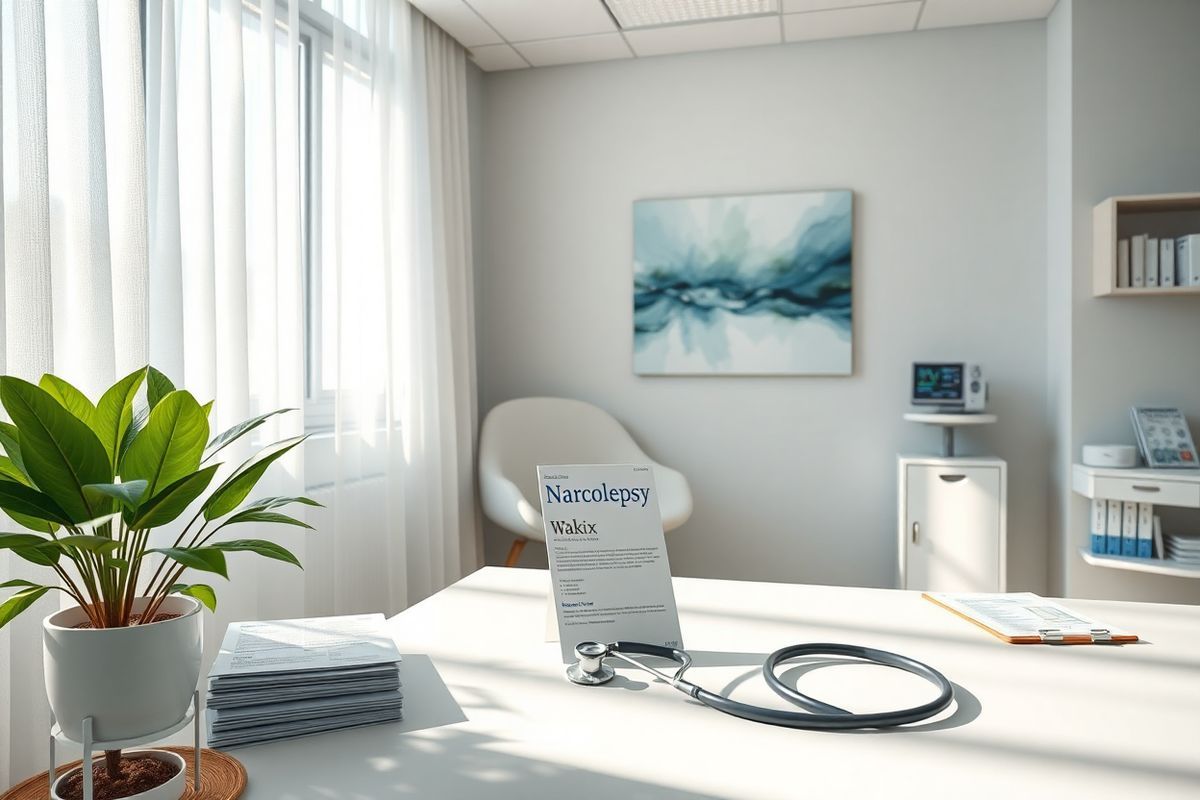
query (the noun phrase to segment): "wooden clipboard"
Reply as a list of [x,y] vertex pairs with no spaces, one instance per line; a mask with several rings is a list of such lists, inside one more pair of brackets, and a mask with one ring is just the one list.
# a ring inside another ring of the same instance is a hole
[[[1135,634],[1109,627],[1069,610],[1055,602],[1030,593],[996,594],[966,594],[922,593],[923,598],[983,629],[994,636],[1010,644],[1120,644],[1137,642],[1139,637]],[[1022,620],[1023,625],[1009,625],[988,610],[988,605],[1009,604],[1027,609],[1035,607],[1051,612],[1045,620],[1035,622]],[[1062,626],[1059,620],[1067,618],[1082,625]]]

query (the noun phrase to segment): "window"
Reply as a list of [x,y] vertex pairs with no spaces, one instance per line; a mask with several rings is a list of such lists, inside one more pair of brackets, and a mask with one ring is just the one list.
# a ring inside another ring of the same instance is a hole
[[[369,237],[354,235],[360,219],[365,230],[380,220],[368,193],[358,190],[362,177],[371,175],[368,157],[371,105],[365,4],[359,0],[295,0],[299,2],[298,103],[300,216],[304,303],[305,428],[314,432],[333,428],[335,391],[341,371],[352,369],[357,376],[370,367],[357,358],[358,348],[343,347],[341,357],[355,362],[339,364],[339,341],[359,339],[363,330],[376,331],[380,325],[378,298],[371,298],[361,286],[378,285],[378,276],[369,272],[380,264],[380,253]],[[263,96],[261,9],[258,0],[242,0],[244,93],[248,104]],[[276,0],[275,43],[276,121],[293,112],[285,94],[293,65],[288,60],[288,0]],[[262,150],[272,145],[261,140],[262,118],[246,109],[246,208],[255,209],[254,197],[268,181],[256,170],[268,160]],[[262,243],[260,236],[272,227],[248,221],[246,235],[249,281],[263,280],[251,267]],[[218,61],[222,0],[207,0],[214,64]],[[177,35],[206,7],[187,0],[175,0]],[[346,67],[339,70],[334,62],[334,18],[331,13],[342,13],[344,35],[341,52]],[[279,161],[275,183],[280,196],[295,189],[294,177],[283,178],[288,165]],[[343,263],[352,264],[358,280],[338,285],[338,250]],[[289,152],[288,128],[277,123],[276,152]],[[355,176],[340,183],[357,187],[341,196],[334,177],[340,174]],[[338,306],[355,309],[355,319],[338,320]],[[252,318],[250,336],[273,335],[273,331],[255,331]],[[356,121],[337,126],[338,112],[344,120]],[[267,295],[272,287],[266,283],[261,290]],[[375,354],[363,352],[363,362]]]

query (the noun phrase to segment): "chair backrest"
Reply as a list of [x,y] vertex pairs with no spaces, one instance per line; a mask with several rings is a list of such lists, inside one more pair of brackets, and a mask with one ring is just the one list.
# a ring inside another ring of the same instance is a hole
[[536,467],[541,464],[650,463],[649,459],[619,422],[603,410],[585,402],[561,398],[539,397],[512,400],[498,405],[489,412],[481,428],[480,451],[480,474],[494,471],[512,481],[535,506],[538,498]]

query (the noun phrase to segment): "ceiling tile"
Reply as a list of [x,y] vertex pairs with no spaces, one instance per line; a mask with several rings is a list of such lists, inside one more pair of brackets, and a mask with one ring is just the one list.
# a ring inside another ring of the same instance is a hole
[[693,51],[721,49],[780,43],[780,24],[776,15],[764,17],[625,31],[625,36],[637,56],[651,56]]
[[535,67],[626,58],[630,58],[634,55],[619,33],[609,33],[585,36],[520,43],[513,46]]
[[616,26],[601,0],[467,0],[468,4],[509,42],[550,39],[616,31]]
[[1045,18],[1053,9],[1058,0],[926,0],[925,10],[922,14],[919,27],[925,29]]
[[623,30],[674,24],[685,24],[779,13],[779,0],[603,0]]
[[452,37],[465,47],[503,43],[502,38],[462,0],[409,0],[414,6],[441,27]]
[[822,10],[882,4],[899,0],[782,0],[782,13],[801,13]]
[[921,4],[918,0],[888,4],[783,15],[784,39],[790,42],[911,31],[916,23]]
[[524,68],[528,66],[527,62],[510,45],[504,44],[475,47],[469,50],[472,60],[483,70],[489,72]]

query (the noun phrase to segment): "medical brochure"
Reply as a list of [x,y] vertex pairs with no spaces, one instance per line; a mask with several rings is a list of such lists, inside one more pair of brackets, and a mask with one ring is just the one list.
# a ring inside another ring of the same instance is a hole
[[1016,644],[1039,643],[1082,644],[1110,642],[1123,643],[1138,641],[1136,635],[1115,628],[1032,593],[956,593],[923,593],[923,597],[984,629],[1007,642]]
[[652,468],[644,465],[538,466],[538,483],[563,663],[574,661],[574,646],[580,642],[631,640],[679,648],[683,647]]

